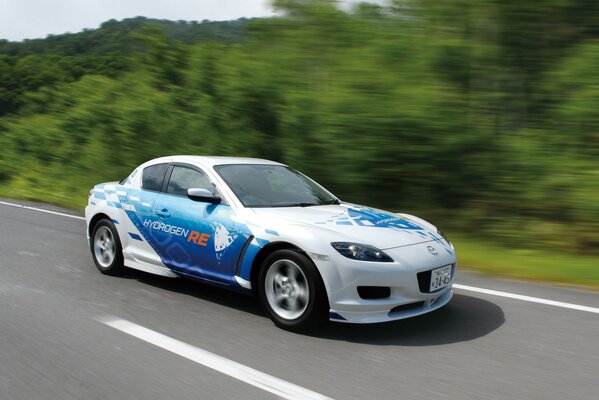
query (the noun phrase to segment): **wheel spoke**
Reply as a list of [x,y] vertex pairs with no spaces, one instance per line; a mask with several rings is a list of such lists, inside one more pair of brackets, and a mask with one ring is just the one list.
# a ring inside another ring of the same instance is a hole
[[307,303],[306,299],[302,298],[297,298],[296,301],[297,299],[298,308],[303,308]]
[[289,309],[295,311],[301,308],[301,306],[299,303],[297,298],[293,297],[288,299],[288,303]]
[[283,260],[283,264],[281,269],[283,273],[284,276],[288,278],[292,276],[293,274],[293,272],[294,266],[286,260]]
[[267,300],[270,307],[278,316],[287,320],[293,320],[299,318],[306,310],[309,300],[309,288],[306,277],[300,266],[294,261],[287,259],[279,259],[271,264],[265,276],[264,289]]
[[282,293],[279,292],[275,294],[275,298],[278,304],[283,304],[286,298]]
[[291,271],[291,278],[296,282],[300,281],[302,278],[302,272],[297,268],[293,268]]
[[299,286],[297,289],[296,294],[297,299],[303,302],[303,304],[307,303],[308,297],[308,295],[306,290],[303,286]]

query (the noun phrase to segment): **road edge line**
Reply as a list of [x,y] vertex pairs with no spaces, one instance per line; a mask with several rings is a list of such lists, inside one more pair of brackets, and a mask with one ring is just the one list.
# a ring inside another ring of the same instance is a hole
[[558,307],[599,314],[599,308],[557,301],[534,297],[516,294],[494,290],[481,288],[459,284],[453,284],[453,288],[501,297],[510,298],[530,302],[548,305]]
[[52,214],[71,218],[81,220],[85,220],[85,218],[83,217],[69,214],[50,210],[47,210],[30,206],[19,204],[2,201],[0,201],[0,204],[20,208],[37,211]]

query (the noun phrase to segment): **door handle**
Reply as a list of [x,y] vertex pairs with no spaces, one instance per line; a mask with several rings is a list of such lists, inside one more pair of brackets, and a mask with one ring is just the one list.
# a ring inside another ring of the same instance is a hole
[[165,218],[170,217],[170,214],[167,209],[161,209],[163,210],[155,211],[155,214],[159,216],[160,217]]

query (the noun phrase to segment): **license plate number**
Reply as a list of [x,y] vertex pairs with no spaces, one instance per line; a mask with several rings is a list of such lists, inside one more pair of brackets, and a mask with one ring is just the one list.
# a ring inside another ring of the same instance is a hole
[[451,264],[446,266],[431,270],[430,292],[446,287],[450,283],[451,275]]

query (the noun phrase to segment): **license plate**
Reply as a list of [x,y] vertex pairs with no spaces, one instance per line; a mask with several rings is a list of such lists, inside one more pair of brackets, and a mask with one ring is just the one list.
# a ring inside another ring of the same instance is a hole
[[447,286],[450,282],[451,276],[451,264],[446,266],[442,267],[432,270],[431,272],[430,291],[432,292]]

